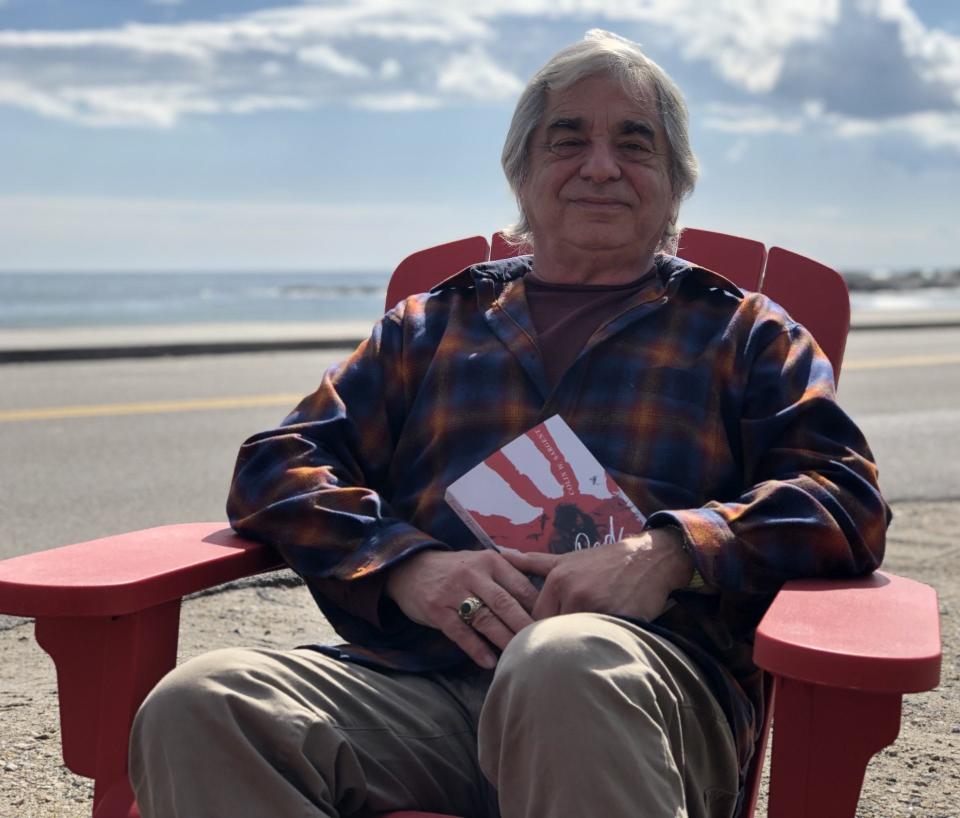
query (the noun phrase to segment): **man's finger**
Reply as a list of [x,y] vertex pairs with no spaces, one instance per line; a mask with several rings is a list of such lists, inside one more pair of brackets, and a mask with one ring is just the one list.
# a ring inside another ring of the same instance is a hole
[[562,559],[562,555],[543,552],[521,552],[504,550],[501,554],[504,559],[520,571],[546,576],[558,563]]
[[494,569],[493,579],[510,593],[528,613],[532,611],[539,592],[526,575],[505,561],[500,561]]
[[561,599],[559,591],[559,583],[552,582],[548,579],[541,590],[533,610],[532,615],[534,620],[541,620],[561,613]]
[[497,664],[497,657],[482,637],[471,627],[462,622],[455,614],[443,623],[441,630],[448,638],[456,644],[478,665],[483,668],[492,669]]
[[[510,631],[511,636],[534,621],[531,616],[524,608],[511,591],[492,578],[486,578],[483,582],[477,584],[474,589],[474,594],[480,598],[490,610]],[[476,616],[480,616],[481,610]],[[521,577],[525,583],[525,578]]]
[[513,637],[515,632],[510,629],[489,607],[485,606],[476,613],[471,621],[469,626],[501,650],[505,649],[507,645]]

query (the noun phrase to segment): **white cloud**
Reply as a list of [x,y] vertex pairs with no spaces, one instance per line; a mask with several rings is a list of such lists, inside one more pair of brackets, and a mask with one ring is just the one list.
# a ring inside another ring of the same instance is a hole
[[524,85],[517,77],[502,68],[484,51],[478,47],[474,47],[468,53],[453,55],[439,71],[438,88],[442,91],[475,99],[500,99],[514,97],[522,91]]
[[268,60],[261,63],[260,70],[261,74],[265,77],[275,77],[282,76],[285,72],[283,65],[275,60]]
[[927,146],[954,147],[956,139],[937,130],[960,112],[960,37],[925,25],[904,0],[488,0],[402,0],[328,0],[322,3],[278,7],[214,20],[79,30],[0,30],[0,104],[15,105],[40,114],[94,126],[173,127],[185,116],[318,107],[335,103],[387,111],[492,103],[515,97],[530,66],[519,67],[515,38],[527,20],[541,27],[573,23],[643,31],[647,43],[668,43],[682,59],[708,66],[733,97],[751,101],[752,112],[708,111],[707,127],[735,134],[797,133],[813,121],[826,122],[844,136],[896,132]]
[[451,100],[497,100],[520,85],[513,75],[480,52],[472,71],[455,56],[493,33],[483,20],[468,9],[417,0],[400,4],[386,0],[335,3],[275,8],[220,20],[157,25],[130,23],[112,28],[77,30],[0,30],[0,103],[22,107],[43,115],[95,126],[171,127],[186,115],[310,107],[337,101],[387,111],[439,106]]
[[245,95],[221,104],[220,108],[215,112],[222,112],[240,114],[245,114],[268,110],[288,110],[303,111],[313,107],[313,102],[309,99],[293,96],[269,96]]
[[363,64],[340,54],[329,46],[321,44],[312,46],[299,50],[296,55],[302,63],[330,71],[345,77],[368,77],[371,71]]
[[90,127],[141,127],[170,128],[185,114],[242,114],[265,110],[304,110],[312,106],[312,100],[290,96],[245,94],[229,98],[217,99],[204,95],[200,89],[187,85],[63,86],[57,95],[45,95],[21,83],[0,82],[0,103],[31,109],[51,118],[73,121]]
[[379,69],[380,77],[385,80],[390,80],[397,79],[403,72],[402,66],[397,59],[389,58],[382,61]]
[[189,86],[157,85],[125,85],[127,86],[65,87],[61,89],[60,99],[69,104],[71,113],[88,124],[104,126],[120,126],[147,122],[157,127],[170,127],[182,113],[215,113],[217,109],[213,100],[197,96],[195,90]]
[[947,148],[960,152],[960,113],[921,112],[879,121],[873,120],[833,117],[833,123],[838,134],[842,137],[852,139],[891,133],[896,133],[907,136],[929,148]]
[[407,92],[401,92],[393,94],[363,94],[356,97],[351,101],[354,106],[359,108],[378,111],[392,112],[435,109],[443,106],[443,101],[439,97]]
[[772,133],[781,133],[796,134],[802,129],[804,122],[801,116],[786,117],[771,110],[756,106],[737,106],[717,104],[708,104],[707,114],[703,119],[704,126],[710,129],[734,134],[749,135]]
[[793,44],[820,40],[839,15],[839,0],[783,0],[774,4],[763,0],[719,0],[715,3],[705,4],[684,0],[678,9],[675,4],[661,4],[663,11],[675,16],[672,20],[663,14],[660,21],[681,36],[682,50],[686,56],[708,61],[724,80],[753,93],[767,92],[775,87],[783,68],[785,51]]
[[0,104],[30,109],[46,117],[65,119],[75,119],[73,107],[61,99],[30,86],[26,83],[13,80],[0,80]]
[[926,79],[942,83],[953,89],[953,100],[960,106],[960,38],[947,32],[927,29],[904,0],[876,0],[878,16],[892,21],[899,26],[902,41],[906,55],[918,61],[921,72]]
[[731,164],[737,164],[743,160],[748,153],[750,146],[750,140],[743,138],[736,140],[727,150],[724,155],[725,160]]
[[[810,102],[799,112],[786,116],[781,112],[759,106],[738,106],[711,104],[706,106],[707,114],[702,121],[705,128],[744,137],[775,133],[798,134],[808,130],[831,133],[842,139],[852,140],[893,134],[905,137],[929,149],[948,149],[960,152],[960,112],[925,111],[877,119],[848,116],[826,111],[821,104]],[[743,140],[739,140],[728,150],[727,161],[738,162],[745,151]]]

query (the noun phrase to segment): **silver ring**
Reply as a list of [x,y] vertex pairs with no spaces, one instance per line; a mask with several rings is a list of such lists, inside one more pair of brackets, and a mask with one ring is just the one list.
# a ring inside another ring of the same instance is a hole
[[464,599],[460,604],[458,608],[458,615],[465,624],[470,625],[478,612],[486,605],[480,598],[471,595]]

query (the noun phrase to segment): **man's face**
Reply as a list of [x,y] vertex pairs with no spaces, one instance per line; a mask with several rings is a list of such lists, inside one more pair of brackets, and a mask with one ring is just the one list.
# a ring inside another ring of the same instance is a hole
[[565,251],[595,253],[622,261],[632,257],[642,263],[654,252],[674,212],[674,199],[668,172],[669,149],[652,91],[641,102],[630,98],[616,79],[599,76],[585,78],[562,92],[549,92],[545,115],[530,139],[528,176],[520,190],[520,200],[533,231],[535,248],[555,258]]

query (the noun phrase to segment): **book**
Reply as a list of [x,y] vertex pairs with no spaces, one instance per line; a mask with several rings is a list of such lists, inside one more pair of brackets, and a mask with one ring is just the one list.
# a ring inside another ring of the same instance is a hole
[[641,533],[646,519],[561,417],[555,415],[521,435],[495,452],[450,485],[445,494],[446,501],[471,531],[486,547],[564,553],[614,542]]

